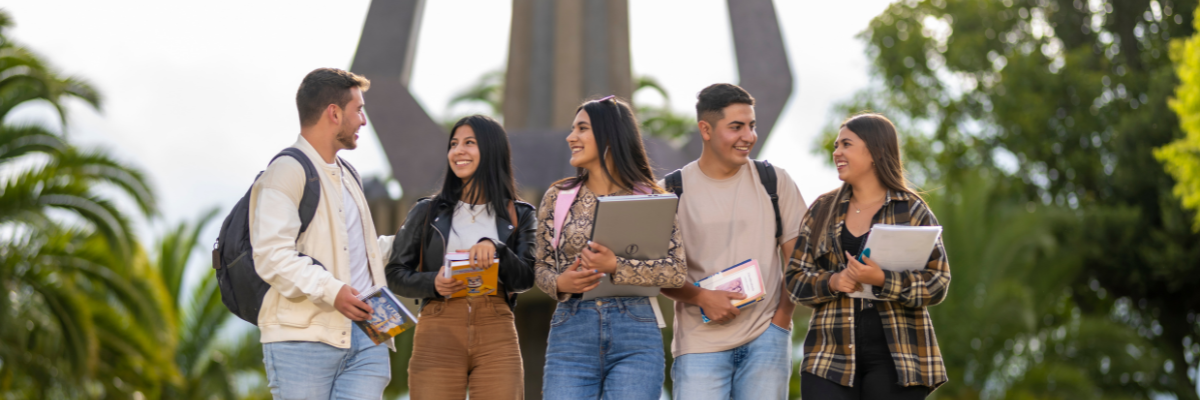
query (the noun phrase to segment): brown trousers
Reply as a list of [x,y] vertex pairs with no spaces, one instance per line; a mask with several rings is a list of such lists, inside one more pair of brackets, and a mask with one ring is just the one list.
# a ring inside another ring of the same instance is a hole
[[414,400],[461,400],[467,397],[468,389],[472,399],[524,399],[523,365],[512,311],[502,298],[497,296],[480,296],[431,301],[422,311],[415,331],[413,353],[409,365],[409,379],[410,397]]

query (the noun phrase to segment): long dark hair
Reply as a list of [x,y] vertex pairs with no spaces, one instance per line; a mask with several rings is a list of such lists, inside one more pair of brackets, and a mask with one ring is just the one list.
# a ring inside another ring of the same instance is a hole
[[468,183],[454,174],[447,159],[445,176],[442,188],[434,198],[434,205],[442,204],[453,205],[461,200],[467,203],[476,204],[485,199],[492,213],[497,216],[504,215],[509,201],[520,200],[516,188],[512,166],[510,145],[504,128],[495,119],[482,115],[473,115],[461,119],[451,128],[446,150],[448,151],[456,130],[463,126],[469,126],[474,131],[480,154],[479,164],[473,175],[469,179],[472,187],[467,193],[463,193],[463,187]]
[[[845,120],[840,128],[844,128],[853,132],[862,140],[871,156],[876,176],[884,187],[889,190],[907,193],[923,201],[907,179],[902,162],[897,131],[893,123],[882,114],[866,112],[854,115]],[[821,222],[817,225],[812,237],[821,240],[836,211],[837,201],[850,187],[849,183],[843,183],[841,187],[826,194],[827,204],[822,204],[817,216]]]
[[[613,96],[609,96],[602,99],[584,102],[575,112],[585,111],[590,118],[593,135],[600,155],[599,160],[601,168],[609,180],[615,185],[625,190],[634,191],[636,186],[643,186],[654,192],[663,192],[656,183],[644,146],[637,119],[628,103]],[[560,189],[570,189],[586,183],[588,179],[588,171],[584,168],[577,168],[577,177],[561,180],[555,184]],[[613,168],[609,168],[606,155],[612,155]]]

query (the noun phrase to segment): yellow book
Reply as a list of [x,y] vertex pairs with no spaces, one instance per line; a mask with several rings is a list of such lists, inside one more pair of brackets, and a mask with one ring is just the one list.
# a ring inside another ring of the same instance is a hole
[[498,258],[493,258],[493,262],[484,268],[476,268],[469,263],[469,254],[465,252],[454,252],[446,254],[445,261],[444,277],[456,279],[466,284],[467,288],[459,291],[449,297],[453,298],[471,296],[479,296],[495,294],[499,285],[498,278],[499,262]]

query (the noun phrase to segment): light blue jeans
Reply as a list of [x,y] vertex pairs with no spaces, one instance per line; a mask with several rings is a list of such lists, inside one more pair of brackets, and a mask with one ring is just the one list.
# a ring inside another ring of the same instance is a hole
[[672,370],[673,400],[709,400],[787,399],[791,365],[791,332],[772,324],[759,337],[746,344],[730,350],[718,352],[686,354],[674,359]]
[[658,327],[653,309],[646,297],[608,297],[591,300],[572,299],[559,304],[552,318],[544,371],[543,396],[545,400],[571,399],[657,400],[661,397],[665,365],[662,334]]
[[263,345],[264,361],[268,382],[273,398],[291,400],[296,399],[311,400],[348,399],[379,400],[391,378],[388,348],[385,344],[376,345],[356,324],[351,324],[351,348],[341,349],[319,342],[304,342],[294,341],[267,343]]

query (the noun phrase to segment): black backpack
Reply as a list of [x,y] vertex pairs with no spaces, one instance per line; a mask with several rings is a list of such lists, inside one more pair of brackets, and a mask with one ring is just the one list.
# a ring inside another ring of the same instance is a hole
[[[264,296],[271,287],[256,273],[249,233],[248,215],[251,211],[249,205],[251,188],[235,205],[223,222],[213,250],[213,263],[223,303],[233,314],[246,321],[256,325],[259,312]],[[304,168],[306,180],[298,210],[301,222],[298,238],[308,227],[314,216],[320,200],[321,186],[319,176],[313,163],[300,149],[289,147],[277,154],[271,161],[284,156],[295,158]],[[361,186],[357,172],[351,165],[339,157],[339,161],[347,168],[357,183]],[[318,260],[313,259],[313,263],[325,267]],[[262,175],[260,171],[255,181]]]
[[[775,219],[775,237],[778,238],[782,236],[782,224],[778,201],[776,172],[769,162],[765,160],[759,161],[754,159],[754,163],[760,178],[760,181],[770,198],[773,206]],[[682,170],[678,169],[664,176],[665,189],[674,192],[676,196],[682,198],[683,193]]]

